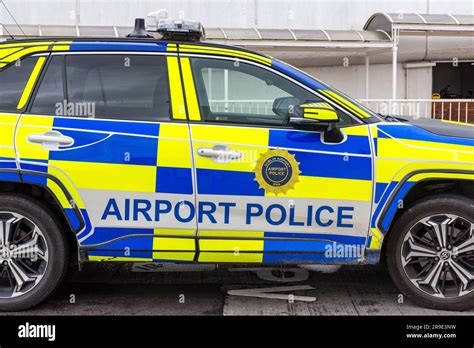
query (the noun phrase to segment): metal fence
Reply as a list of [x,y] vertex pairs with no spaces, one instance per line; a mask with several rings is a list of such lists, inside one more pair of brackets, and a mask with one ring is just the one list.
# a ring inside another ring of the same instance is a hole
[[384,115],[403,116],[409,116],[423,118],[432,118],[465,123],[474,123],[474,99],[387,99],[360,99],[359,101],[368,108],[376,112]]
[[[458,122],[474,124],[474,99],[360,99],[359,101],[371,110],[382,115],[405,116],[409,116],[421,118],[432,118]],[[210,107],[212,112],[222,112],[252,114],[268,115],[272,115],[273,100],[211,100]]]

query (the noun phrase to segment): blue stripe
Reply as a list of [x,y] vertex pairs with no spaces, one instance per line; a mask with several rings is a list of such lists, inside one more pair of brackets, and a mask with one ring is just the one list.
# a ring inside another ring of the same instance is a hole
[[183,168],[161,167],[157,167],[156,184],[156,192],[161,193],[191,194],[193,194],[192,176],[192,172],[190,168]]
[[275,130],[271,129],[269,133],[269,146],[274,147],[290,149],[296,149],[331,152],[341,152],[351,154],[371,154],[369,141],[367,136],[348,136],[347,140],[340,144],[328,145],[321,142],[320,133],[295,131],[291,130]]
[[68,219],[69,222],[73,230],[73,231],[77,231],[79,229],[80,225],[80,221],[77,216],[75,210],[71,208],[65,208],[64,210]]
[[382,222],[382,226],[385,231],[389,231],[388,230],[395,215],[398,209],[398,207],[399,201],[403,199],[411,188],[413,187],[415,183],[413,182],[405,182],[401,188],[400,188],[385,215]]
[[134,258],[146,258],[151,259],[152,257],[152,251],[135,251],[131,250],[128,256],[125,256],[124,251],[120,250],[96,250],[92,251],[87,252],[89,256],[109,257]]
[[219,170],[201,169],[197,168],[197,172],[198,194],[231,195],[256,196],[264,196],[264,190],[259,188],[258,183],[254,180],[256,175],[252,172],[244,172]]
[[0,157],[0,168],[7,169],[17,169],[16,162],[16,160],[11,158]]
[[94,119],[58,117],[55,117],[53,125],[54,128],[68,128],[81,130],[100,131],[119,133],[141,135],[153,136],[157,137],[159,133],[159,123],[153,123],[126,122],[122,121],[110,121]]
[[372,175],[371,158],[346,155],[335,155],[305,152],[290,151],[290,153],[295,154],[295,160],[301,164],[299,166],[302,176],[312,176],[334,178],[356,179],[363,180],[372,180]]
[[13,173],[1,172],[0,170],[0,180],[3,181],[20,181],[20,175],[17,173]]
[[334,264],[338,264],[357,263],[358,259],[356,256],[352,257],[346,257],[330,258],[326,257],[324,253],[293,253],[295,254],[287,253],[280,253],[276,254],[268,253],[263,253],[263,263],[274,264],[286,264],[311,263]]
[[[50,151],[50,160],[62,160],[84,162],[142,165],[155,166],[157,162],[157,157],[158,139],[145,137],[121,135],[112,135],[107,139],[107,135],[98,133],[77,131],[61,130],[61,133],[74,139],[75,143],[71,148],[63,151]],[[83,146],[88,144],[93,144],[89,146]]]
[[[133,235],[146,235],[151,237],[154,233],[153,229],[127,228],[105,227],[95,228],[93,234],[85,240],[82,244],[85,245],[92,245],[107,242],[117,238],[130,236]],[[125,242],[125,243],[122,249],[128,246],[133,249],[129,243],[133,243],[132,239],[143,239],[145,240],[153,238],[139,237],[134,238],[126,238],[121,241]],[[144,248],[144,250],[152,250],[151,244],[148,248]],[[143,244],[147,244],[149,242],[143,242]],[[102,249],[103,247],[99,247]]]
[[23,182],[31,183],[33,184],[37,184],[41,186],[46,186],[47,184],[47,178],[46,176],[34,175],[26,174],[22,173],[22,178]]
[[288,76],[289,76],[301,83],[309,87],[314,89],[327,90],[328,88],[319,82],[315,79],[299,71],[293,67],[276,59],[272,59],[272,67]]
[[385,190],[388,186],[388,184],[386,183],[376,183],[375,188],[375,195],[374,202],[377,203],[380,201]]
[[376,221],[379,215],[383,209],[385,204],[389,198],[391,194],[395,188],[397,186],[398,182],[391,182],[387,187],[380,200],[378,203],[377,207],[372,217],[371,227],[376,227]]
[[[22,159],[20,162],[20,167],[22,171],[34,171],[43,173],[47,173],[48,171],[48,161],[46,160],[32,159]],[[39,164],[31,163],[24,163],[24,161],[25,161],[35,162]],[[41,165],[42,162],[45,165]]]
[[75,51],[100,50],[113,51],[113,50],[118,51],[166,51],[167,43],[157,42],[150,42],[146,43],[138,42],[115,42],[87,41],[74,41],[70,46],[70,50]]
[[366,237],[351,236],[343,235],[322,234],[306,233],[270,232],[265,232],[264,234],[267,239],[267,237],[280,238],[292,238],[299,239],[303,238],[308,239],[318,239],[325,242],[329,241],[349,245],[355,245],[364,244]]
[[[381,125],[377,128],[391,135],[392,137],[402,139],[416,140],[461,145],[470,146],[474,146],[474,139],[455,137],[445,136],[432,133],[426,130],[412,125],[402,124],[396,124],[392,125]],[[382,132],[378,132],[378,138],[391,138]]]
[[90,220],[89,216],[86,210],[87,209],[81,209],[81,213],[84,220],[85,226],[83,230],[78,234],[78,238],[82,238],[82,236],[86,236],[92,229],[92,224]]

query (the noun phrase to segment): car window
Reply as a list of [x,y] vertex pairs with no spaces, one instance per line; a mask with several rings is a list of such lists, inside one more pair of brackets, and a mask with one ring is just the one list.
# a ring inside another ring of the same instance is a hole
[[0,84],[1,88],[0,99],[0,111],[5,112],[18,112],[17,107],[20,99],[30,76],[38,59],[37,57],[30,57],[18,61],[12,64],[3,70],[0,71]]
[[[324,101],[302,87],[275,73],[254,65],[236,61],[206,58],[191,58],[191,62],[203,121],[211,122],[281,126],[287,126],[292,108],[297,105],[309,102],[319,102]],[[340,117],[343,123],[352,123],[353,119],[341,112]]]
[[145,56],[137,55],[65,55],[67,95],[67,116],[75,116],[148,121],[170,120],[170,101],[166,57],[150,55]]
[[41,82],[40,83],[38,90],[34,98],[30,112],[36,114],[55,115],[59,116],[64,114],[63,110],[65,102],[63,80],[63,56],[53,56],[47,67],[47,69]]

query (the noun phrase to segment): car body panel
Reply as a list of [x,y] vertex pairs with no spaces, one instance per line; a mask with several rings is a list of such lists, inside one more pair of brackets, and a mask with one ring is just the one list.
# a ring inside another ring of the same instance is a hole
[[[416,184],[424,180],[449,179],[474,180],[474,139],[433,133],[426,129],[405,123],[381,122],[367,110],[338,91],[281,62],[253,52],[224,46],[150,41],[86,39],[74,40],[21,41],[0,45],[0,69],[30,54],[42,54],[41,61],[32,75],[16,114],[0,113],[0,181],[19,181],[44,187],[56,198],[89,261],[135,261],[281,263],[342,263],[377,262],[383,242],[403,199]],[[173,114],[172,122],[141,122],[86,119],[24,114],[20,117],[39,77],[47,56],[51,53],[132,52],[143,54],[166,54]],[[189,57],[194,55],[248,61],[284,75],[289,79],[316,92],[323,98],[351,114],[361,124],[343,128],[345,140],[338,144],[325,144],[318,132],[276,128],[215,125],[202,123]],[[304,207],[311,205],[348,206],[353,208],[354,223],[352,227],[319,226],[316,230],[311,226],[270,224],[260,217],[248,224],[244,208],[237,208],[232,222],[226,223],[225,209],[215,213],[216,223],[204,210],[223,202],[239,205],[258,204],[267,209],[269,205],[280,205],[290,214],[294,206],[294,221],[304,221]],[[255,169],[261,154],[278,149],[295,157],[300,173],[293,189],[283,193],[268,193],[257,182]],[[221,145],[255,155],[249,163],[216,163],[196,155],[197,148]],[[59,151],[45,149],[26,140],[29,134],[57,131],[76,140],[73,146]],[[157,204],[154,208],[167,210],[166,201],[171,203],[174,215],[167,215],[158,221],[147,216],[149,202]],[[325,252],[332,244],[363,250],[347,257],[333,257]],[[189,213],[191,209],[200,209],[191,219],[181,214],[181,208]],[[127,211],[129,204],[136,205],[133,212]],[[126,161],[128,151],[133,155]]]

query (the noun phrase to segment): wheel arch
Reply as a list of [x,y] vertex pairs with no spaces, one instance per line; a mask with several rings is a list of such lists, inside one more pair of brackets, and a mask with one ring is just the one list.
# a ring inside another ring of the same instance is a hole
[[60,218],[62,223],[75,235],[81,232],[86,226],[86,221],[81,210],[74,203],[73,197],[61,181],[55,177],[46,173],[25,171],[5,172],[17,175],[19,180],[3,180],[0,175],[0,193],[14,193],[21,194],[25,196],[31,197],[47,207]]

